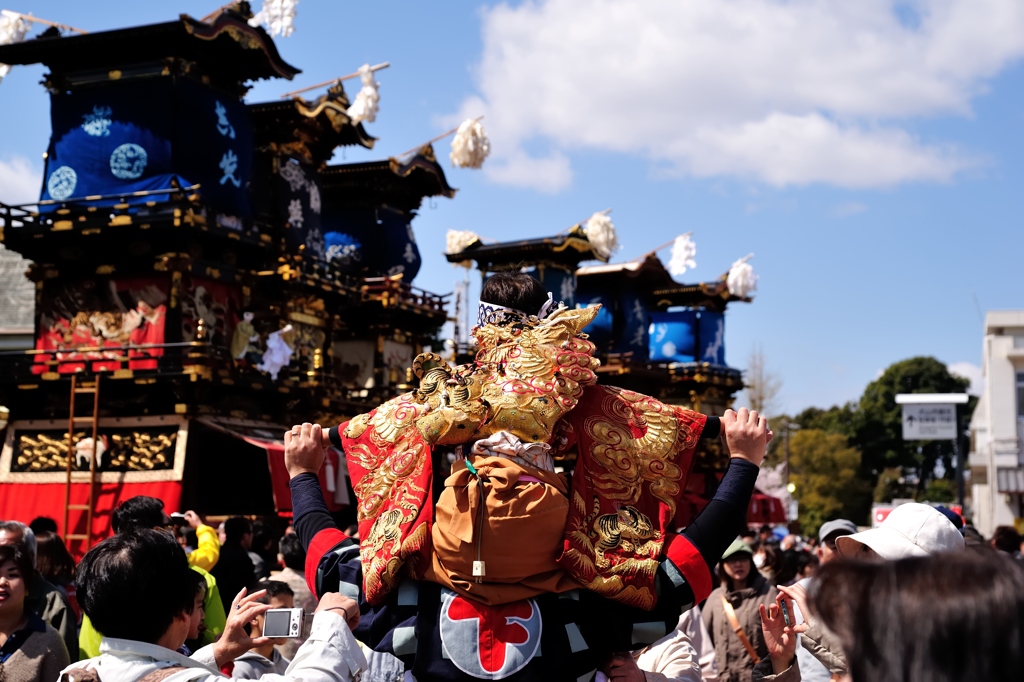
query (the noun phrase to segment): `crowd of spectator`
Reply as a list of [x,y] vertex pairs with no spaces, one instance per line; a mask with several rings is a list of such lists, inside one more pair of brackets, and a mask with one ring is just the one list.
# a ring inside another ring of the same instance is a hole
[[[182,680],[257,679],[271,675],[317,682],[349,680],[370,664],[362,680],[407,680],[398,661],[367,649],[352,637],[361,606],[349,597],[327,593],[319,601],[305,583],[305,547],[289,526],[275,534],[275,524],[234,517],[214,528],[193,511],[168,516],[160,499],[136,496],[121,503],[112,515],[113,536],[92,548],[77,567],[50,519],[0,522],[0,682],[56,682],[64,672],[68,682],[158,682],[173,672]],[[1000,527],[988,541],[948,509],[907,503],[896,508],[880,527],[862,531],[843,518],[824,523],[815,537],[803,537],[766,526],[742,533],[725,551],[717,567],[719,585],[705,602],[682,614],[675,632],[639,651],[613,653],[594,679],[725,682],[992,680],[1019,679],[1024,667],[1024,561],[1021,536],[1013,527]],[[264,636],[264,613],[271,608],[297,608],[315,616],[300,638],[277,639]]]
[[[14,520],[0,522],[0,682],[56,682],[70,665],[77,673],[72,679],[141,680],[149,673],[133,659],[148,655],[154,665],[202,669],[238,679],[257,679],[269,673],[281,675],[296,661],[295,670],[309,669],[290,675],[308,680],[349,680],[363,661],[358,644],[335,631],[339,624],[358,622],[358,605],[346,596],[326,595],[320,601],[310,592],[304,577],[305,549],[290,526],[282,527],[281,521],[227,517],[218,528],[208,525],[193,511],[169,515],[160,499],[138,496],[123,501],[112,513],[113,537],[96,545],[77,566],[51,518],[40,517],[28,525]],[[270,608],[302,608],[313,620],[298,638],[263,638],[263,612]],[[324,673],[318,659],[336,662],[336,672]],[[306,641],[313,653],[303,654]]]

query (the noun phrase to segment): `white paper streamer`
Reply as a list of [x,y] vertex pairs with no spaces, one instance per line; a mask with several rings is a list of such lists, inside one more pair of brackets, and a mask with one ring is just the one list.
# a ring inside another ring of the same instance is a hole
[[752,267],[747,261],[753,257],[753,253],[734,262],[731,267],[727,276],[727,286],[730,293],[735,296],[745,298],[756,289],[758,277],[754,272]]
[[459,127],[452,141],[450,159],[455,166],[462,168],[480,168],[490,152],[490,144],[485,130],[479,120],[467,119]]
[[682,276],[688,269],[692,269],[696,267],[695,257],[696,253],[696,247],[689,232],[676,238],[672,248],[671,258],[668,265],[668,270],[672,276]]
[[375,81],[374,72],[370,70],[370,64],[365,64],[358,69],[362,84],[362,86],[353,104],[348,108],[347,113],[353,126],[363,121],[374,122],[379,108],[379,83]]
[[298,0],[264,0],[260,10],[248,21],[249,25],[255,27],[262,24],[271,37],[281,36],[288,37],[295,31],[294,22],[297,11]]
[[607,261],[620,247],[614,225],[608,216],[600,212],[592,215],[585,223],[584,229],[594,253],[602,260]]
[[[23,42],[32,25],[16,13],[5,9],[0,11],[0,45],[5,45]],[[0,64],[0,82],[9,72],[12,65],[4,64]]]
[[[447,231],[446,240],[446,253],[451,254],[455,254],[463,252],[467,247],[475,242],[479,241],[479,236],[471,231],[463,231],[451,229]],[[468,269],[472,268],[472,260],[468,260],[453,264]]]

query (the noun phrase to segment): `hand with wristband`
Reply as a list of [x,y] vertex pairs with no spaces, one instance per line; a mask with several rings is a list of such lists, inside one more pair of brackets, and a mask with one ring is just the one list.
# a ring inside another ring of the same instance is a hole
[[358,624],[360,619],[359,605],[352,599],[339,593],[332,592],[323,594],[321,597],[315,613],[319,613],[323,611],[329,611],[338,614],[344,618],[350,630],[354,630]]

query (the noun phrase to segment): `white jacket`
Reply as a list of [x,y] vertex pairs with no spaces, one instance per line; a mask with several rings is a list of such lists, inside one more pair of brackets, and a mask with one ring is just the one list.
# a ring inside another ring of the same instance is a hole
[[[137,641],[105,637],[100,646],[101,654],[97,657],[71,664],[63,672],[79,668],[94,669],[103,682],[134,682],[156,670],[172,666],[181,666],[187,668],[168,677],[164,682],[226,682],[232,679],[221,674],[217,668],[212,645],[205,646],[189,658],[161,646]],[[270,674],[258,678],[267,682],[350,682],[358,671],[365,669],[366,661],[343,617],[327,611],[315,614],[309,638],[300,648],[284,675]]]

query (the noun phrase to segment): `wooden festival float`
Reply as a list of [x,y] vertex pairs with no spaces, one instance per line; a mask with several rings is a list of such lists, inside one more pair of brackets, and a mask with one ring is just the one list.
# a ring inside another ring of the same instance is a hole
[[[52,130],[39,203],[0,207],[4,245],[33,262],[27,274],[36,290],[34,350],[0,354],[0,403],[11,408],[0,464],[0,518],[56,517],[75,555],[110,533],[110,512],[120,500],[143,493],[164,499],[168,510],[194,508],[207,515],[290,513],[290,501],[281,435],[291,423],[316,420],[336,424],[408,388],[411,359],[435,339],[446,317],[447,298],[410,286],[421,264],[411,224],[424,197],[455,196],[429,144],[398,159],[329,166],[334,149],[345,146],[373,147],[375,139],[353,117],[341,78],[311,100],[293,94],[278,101],[246,104],[247,83],[263,79],[292,79],[300,71],[283,60],[265,28],[250,26],[248,3],[237,3],[202,21],[184,15],[166,23],[63,37],[56,27],[25,42],[0,47],[0,62],[13,65],[42,63],[49,70],[42,83],[50,95]],[[333,451],[320,475],[332,509],[343,510],[352,499],[342,457]]]

